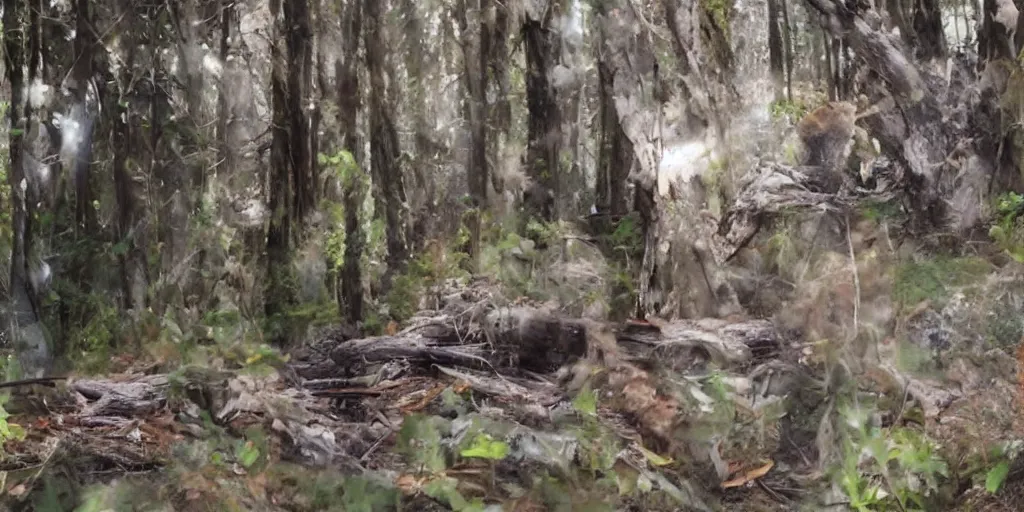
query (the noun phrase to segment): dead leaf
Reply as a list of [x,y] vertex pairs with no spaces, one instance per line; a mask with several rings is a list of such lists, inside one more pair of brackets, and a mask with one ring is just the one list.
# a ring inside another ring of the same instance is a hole
[[20,483],[7,490],[7,494],[11,496],[17,498],[23,496],[27,491],[27,487],[22,483]]
[[721,486],[724,489],[729,488],[738,487],[762,477],[767,474],[774,465],[774,461],[769,461],[769,462],[755,469],[748,471],[733,479],[722,483]]
[[405,494],[410,495],[417,493],[423,485],[425,479],[406,474],[407,475],[400,475],[395,482],[396,487]]
[[440,384],[435,386],[425,393],[424,397],[418,402],[412,405],[401,407],[401,411],[406,414],[419,411],[425,408],[431,401],[442,393],[448,386],[443,384]]

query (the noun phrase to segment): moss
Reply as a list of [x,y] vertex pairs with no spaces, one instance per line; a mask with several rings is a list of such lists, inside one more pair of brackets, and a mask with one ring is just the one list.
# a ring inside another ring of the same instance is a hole
[[730,33],[730,23],[733,7],[731,0],[701,0],[701,5],[709,14],[711,18],[722,31],[724,35],[728,38]]
[[993,268],[991,264],[983,259],[975,257],[963,257],[953,258],[941,257],[935,259],[901,264],[896,269],[893,287],[893,298],[899,304],[905,307],[910,307],[927,300],[938,306],[943,305],[956,290],[978,284]]

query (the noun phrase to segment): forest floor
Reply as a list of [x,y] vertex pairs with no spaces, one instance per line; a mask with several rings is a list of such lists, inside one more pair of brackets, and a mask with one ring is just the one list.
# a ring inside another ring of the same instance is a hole
[[[1024,505],[1019,365],[1024,318],[1024,267],[1008,258],[962,257],[905,260],[873,279],[862,266],[857,288],[861,323],[877,311],[870,302],[874,281],[886,281],[896,324],[867,351],[817,338],[816,322],[831,318],[820,306],[803,310],[803,335],[794,334],[789,321],[749,318],[610,323],[589,320],[541,303],[502,300],[498,284],[483,279],[438,285],[432,307],[418,312],[401,329],[365,339],[341,329],[321,330],[286,355],[266,347],[248,348],[236,363],[177,367],[168,373],[160,362],[116,358],[117,373],[12,386],[0,424],[3,450],[0,483],[5,510],[494,510],[517,511],[552,510],[1020,510]],[[811,304],[833,301],[848,275],[824,273],[814,278],[826,286],[799,290]]]

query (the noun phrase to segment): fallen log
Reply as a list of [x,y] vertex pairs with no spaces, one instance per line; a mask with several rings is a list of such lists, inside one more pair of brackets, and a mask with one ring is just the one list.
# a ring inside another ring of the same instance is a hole
[[[452,324],[434,323],[427,329],[387,336],[332,341],[330,346],[320,345],[315,352],[321,357],[297,361],[294,366],[298,375],[318,380],[343,379],[354,384],[373,385],[373,380],[353,381],[354,376],[371,374],[381,364],[399,360],[422,367],[437,365],[493,370],[519,370],[544,373],[551,372],[585,357],[592,348],[588,341],[588,331],[601,324],[585,319],[567,318],[536,308],[518,306],[492,309],[475,324],[458,328]],[[689,362],[694,349],[721,366],[746,364],[755,356],[767,358],[778,344],[778,337],[771,322],[764,320],[733,322],[717,319],[673,321],[651,330],[629,325],[609,325],[626,358],[671,361],[675,357],[685,357]],[[463,340],[461,345],[451,345],[453,337]],[[323,354],[329,354],[329,361],[323,361]]]

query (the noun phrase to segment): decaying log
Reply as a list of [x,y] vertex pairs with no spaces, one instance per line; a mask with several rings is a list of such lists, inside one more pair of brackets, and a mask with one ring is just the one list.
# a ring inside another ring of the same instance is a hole
[[324,346],[318,349],[319,353],[328,352],[336,371],[327,376],[322,362],[300,361],[296,363],[297,371],[303,375],[303,368],[317,367],[318,380],[307,389],[337,388],[336,384],[343,381],[348,386],[372,386],[381,376],[353,377],[373,373],[373,368],[397,360],[420,366],[440,365],[492,371],[506,369],[546,373],[554,371],[587,355],[592,346],[588,340],[588,331],[600,325],[614,332],[625,357],[663,359],[668,355],[698,349],[721,365],[743,364],[778,345],[777,336],[770,321],[757,320],[735,323],[714,319],[672,322],[648,332],[629,326],[604,326],[588,320],[569,318],[535,308],[519,306],[493,309],[475,325],[460,333],[464,345],[449,345],[455,327],[443,329],[436,324],[430,329],[419,332],[341,341],[328,350]]
[[450,346],[439,345],[437,339],[423,335],[415,334],[400,336],[384,336],[345,341],[333,349],[330,354],[331,359],[341,368],[349,368],[375,362],[382,362],[401,359],[417,362],[477,366],[487,363],[478,345]]

